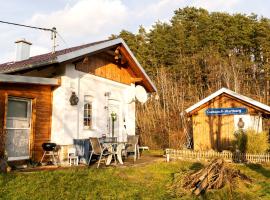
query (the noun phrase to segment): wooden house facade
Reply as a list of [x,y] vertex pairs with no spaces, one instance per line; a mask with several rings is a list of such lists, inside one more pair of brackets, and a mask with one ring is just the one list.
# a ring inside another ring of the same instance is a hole
[[[119,38],[92,43],[37,56],[31,57],[15,62],[0,64],[0,126],[1,136],[5,141],[5,145],[0,145],[0,153],[6,151],[9,161],[29,160],[40,161],[43,152],[41,143],[53,142],[60,146],[63,153],[74,144],[75,139],[89,139],[89,137],[115,136],[120,141],[124,141],[127,135],[135,135],[135,91],[138,86],[145,88],[145,94],[155,92],[156,88],[137,60],[123,40]],[[112,124],[111,113],[115,113],[117,117],[112,130]],[[24,41],[19,41],[27,44],[31,44]]]
[[232,142],[235,138],[235,131],[241,129],[245,130],[252,129],[259,133],[263,130],[263,120],[269,117],[270,111],[270,107],[259,102],[225,88],[223,88],[185,110],[191,122],[192,129],[193,147],[194,150],[215,150],[219,151],[232,149]]
[[50,141],[51,134],[50,136],[52,108],[52,90],[60,85],[59,79],[53,79],[41,78],[37,79],[30,77],[26,77],[11,75],[0,75],[0,76],[1,83],[0,84],[0,127],[1,133],[5,133],[1,136],[5,138],[5,146],[0,146],[2,152],[5,150],[9,155],[9,161],[15,161],[19,158],[23,159],[36,158],[40,158],[42,155],[42,151],[41,144],[45,141]]

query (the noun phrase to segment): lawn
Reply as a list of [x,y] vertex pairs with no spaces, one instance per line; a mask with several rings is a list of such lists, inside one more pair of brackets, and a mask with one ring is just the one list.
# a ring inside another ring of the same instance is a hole
[[252,184],[244,183],[240,182],[235,184],[238,186],[233,190],[228,186],[220,190],[214,191],[210,191],[202,197],[196,197],[181,188],[176,190],[171,186],[176,175],[184,177],[188,173],[203,166],[203,163],[197,163],[181,161],[167,163],[163,162],[154,163],[142,166],[121,168],[112,167],[103,169],[85,168],[75,168],[53,171],[47,171],[28,173],[12,173],[5,175],[0,175],[0,198],[3,199],[85,199],[253,199],[270,199],[270,166],[252,165],[232,165],[237,168],[249,176],[254,180]]

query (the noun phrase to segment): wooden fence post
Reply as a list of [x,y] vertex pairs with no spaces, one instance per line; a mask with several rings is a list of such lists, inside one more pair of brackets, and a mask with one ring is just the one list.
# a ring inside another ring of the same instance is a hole
[[170,160],[170,155],[168,154],[166,154],[166,161],[169,162]]

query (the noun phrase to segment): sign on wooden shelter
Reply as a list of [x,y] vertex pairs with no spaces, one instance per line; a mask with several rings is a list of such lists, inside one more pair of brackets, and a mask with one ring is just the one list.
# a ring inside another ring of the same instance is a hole
[[208,108],[205,113],[207,114],[205,115],[239,115],[246,114],[247,112],[247,108]]

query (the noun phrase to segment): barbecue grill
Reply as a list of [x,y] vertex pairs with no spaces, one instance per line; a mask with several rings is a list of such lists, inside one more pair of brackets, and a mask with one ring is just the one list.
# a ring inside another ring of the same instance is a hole
[[49,156],[53,163],[53,164],[57,164],[56,157],[59,163],[59,161],[58,150],[57,145],[56,143],[46,142],[48,143],[43,143],[42,146],[44,152],[42,158],[40,162],[42,165],[42,162],[45,157],[45,156]]
[[42,146],[43,150],[46,151],[54,151],[57,145],[55,144],[57,143],[43,143]]

